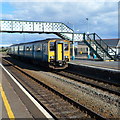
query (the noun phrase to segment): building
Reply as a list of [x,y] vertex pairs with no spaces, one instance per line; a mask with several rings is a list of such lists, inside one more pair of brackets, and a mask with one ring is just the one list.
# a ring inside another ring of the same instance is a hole
[[87,45],[82,41],[83,42],[76,42],[75,49],[75,56],[78,57],[87,57],[88,55],[88,51],[89,49]]
[[117,54],[120,54],[120,38],[119,40],[116,48]]
[[[75,51],[75,56],[78,57],[87,57],[88,55],[89,53],[90,55],[90,50],[88,46],[82,41],[83,42],[76,42]],[[120,39],[116,38],[112,39],[102,39],[103,41],[115,51],[116,51],[116,54],[120,54]],[[93,46],[94,48],[96,47],[94,46]]]
[[102,39],[106,42],[104,43],[108,43],[106,44],[111,47],[115,52],[116,50],[116,54],[120,54],[120,38],[116,38],[112,39]]

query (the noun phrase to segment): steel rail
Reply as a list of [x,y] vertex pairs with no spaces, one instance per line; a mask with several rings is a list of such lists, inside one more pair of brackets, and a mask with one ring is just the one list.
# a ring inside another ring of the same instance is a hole
[[[49,90],[55,94],[62,98],[66,101],[68,102],[77,108],[78,108],[82,111],[83,111],[89,115],[93,118],[97,120],[99,119],[100,120],[106,120],[108,119],[104,117],[90,109],[89,109],[81,104],[77,102],[76,102],[70,98],[55,90],[42,82],[32,76],[19,68],[19,67],[14,66],[14,65],[6,60],[5,61],[7,62],[13,67],[28,77],[36,82]],[[49,111],[54,117],[54,118],[58,118],[55,116],[53,115],[55,114],[53,114]],[[47,111],[48,111],[48,110],[46,107]]]
[[[67,71],[58,72],[54,71],[54,73],[61,75],[65,77],[69,78],[78,82],[81,82],[85,84],[90,85],[93,87],[101,89],[105,91],[107,91],[113,94],[115,94],[119,96],[120,96],[120,92],[118,91],[116,91],[111,89],[105,88],[107,87],[100,86],[91,82],[85,81],[80,78],[76,78],[73,76],[72,75],[76,75],[76,77],[82,77],[80,75],[75,73],[76,72],[72,72],[65,70]],[[67,75],[64,73],[68,73],[69,74],[70,72],[71,75]],[[105,81],[105,83],[109,84],[110,83]],[[93,78],[92,80],[94,80]],[[114,85],[116,85],[115,83]],[[63,73],[62,74],[62,72],[63,72]],[[86,76],[86,78],[87,78],[87,77]],[[89,77],[88,76],[88,78],[89,78]],[[96,80],[96,79],[95,78],[95,80]],[[102,82],[103,82],[103,81],[102,80]],[[111,84],[112,86],[112,83]]]

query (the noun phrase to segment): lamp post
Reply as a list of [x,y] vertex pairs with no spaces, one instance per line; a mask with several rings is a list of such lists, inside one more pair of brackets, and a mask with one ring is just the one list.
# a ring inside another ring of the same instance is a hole
[[25,33],[23,33],[23,41],[25,42],[26,41],[25,38]]
[[75,58],[75,54],[74,45],[74,24],[73,24],[69,22],[68,23],[72,25],[73,30],[72,37],[72,60],[76,59]]
[[87,22],[87,34],[89,34],[89,20],[90,19],[86,18]]
[[[87,22],[87,30],[86,34],[89,34],[89,20],[90,19],[86,18]],[[90,48],[88,46],[88,59],[90,59]]]

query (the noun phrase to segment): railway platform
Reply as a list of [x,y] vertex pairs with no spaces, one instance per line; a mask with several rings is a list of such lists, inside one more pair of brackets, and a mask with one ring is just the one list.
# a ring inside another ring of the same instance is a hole
[[83,60],[78,59],[74,60],[71,60],[70,64],[82,65],[85,66],[97,68],[101,69],[110,70],[114,70],[112,71],[116,70],[120,71],[120,61],[101,61],[87,60]]
[[28,110],[19,97],[12,86],[11,85],[8,80],[10,80],[10,79],[2,69],[2,80],[0,84],[1,89],[0,92],[1,90],[2,105],[2,118],[33,118],[29,111]]
[[69,69],[73,71],[77,71],[79,74],[84,75],[89,77],[98,79],[103,80],[110,81],[116,83],[120,83],[119,78],[120,80],[120,61],[100,61],[84,60],[77,59],[75,60],[71,60],[69,63]]
[[12,78],[7,73],[0,64],[0,74],[1,72],[0,78],[1,76],[0,83],[0,94],[1,92],[0,99],[0,107],[3,109],[0,109],[0,113],[1,119],[28,119],[32,120],[37,118],[41,119],[45,119],[45,120],[48,118],[43,114],[43,110],[42,112],[37,108],[33,102],[32,97],[30,100],[28,97],[23,91],[23,90],[20,89],[22,88],[19,88]]

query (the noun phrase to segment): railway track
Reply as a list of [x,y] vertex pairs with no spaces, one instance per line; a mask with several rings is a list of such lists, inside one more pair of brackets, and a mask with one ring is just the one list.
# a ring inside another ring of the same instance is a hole
[[58,74],[71,79],[76,81],[81,82],[85,84],[90,85],[96,88],[98,88],[102,90],[107,91],[110,93],[120,96],[120,85],[118,84],[113,83],[105,81],[101,81],[96,79],[92,79],[87,77],[85,77],[81,75],[79,75],[79,73],[73,71],[67,70],[63,70],[65,71],[54,71],[54,73]]
[[57,91],[45,84],[38,79],[37,79],[24,71],[24,70],[20,68],[15,66],[11,63],[7,62],[8,61],[3,60],[3,64],[8,70],[9,68],[9,72],[13,74],[26,89],[35,97],[35,99],[47,109],[47,111],[49,111],[55,119],[64,118],[73,118],[84,119],[91,118],[99,120],[104,120],[107,118],[105,118],[99,114],[89,109],[77,102],[76,102],[68,97]]

